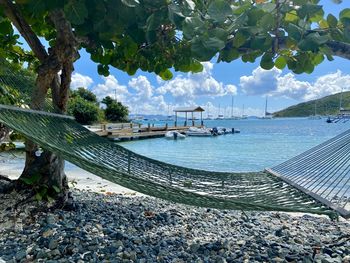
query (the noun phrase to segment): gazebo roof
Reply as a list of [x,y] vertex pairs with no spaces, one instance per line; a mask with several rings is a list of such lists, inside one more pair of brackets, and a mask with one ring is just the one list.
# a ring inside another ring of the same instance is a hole
[[205,110],[199,106],[194,106],[192,107],[181,107],[174,109],[174,112],[204,112]]

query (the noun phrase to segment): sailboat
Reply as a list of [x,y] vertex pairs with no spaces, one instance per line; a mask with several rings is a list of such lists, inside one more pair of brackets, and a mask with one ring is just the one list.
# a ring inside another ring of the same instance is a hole
[[217,116],[216,120],[223,120],[224,119],[224,115],[222,114],[221,113],[221,108],[219,103],[219,107],[218,118]]
[[243,103],[242,110],[242,114],[241,119],[247,119],[248,117],[249,116],[244,114],[245,106]]
[[210,114],[210,105],[208,102],[208,108],[207,113],[208,111],[207,117],[203,120],[213,120],[214,118],[212,114]]
[[314,107],[314,115],[309,116],[308,119],[313,120],[318,120],[323,118],[321,116],[316,114],[317,110],[317,100],[315,100]]
[[267,97],[266,95],[265,105],[265,109],[264,116],[263,116],[259,119],[271,119],[273,118],[273,114],[268,112],[267,109]]
[[233,113],[234,100],[234,96],[232,94],[231,103],[231,116],[226,119],[232,120],[236,120],[243,119],[239,116],[234,116]]

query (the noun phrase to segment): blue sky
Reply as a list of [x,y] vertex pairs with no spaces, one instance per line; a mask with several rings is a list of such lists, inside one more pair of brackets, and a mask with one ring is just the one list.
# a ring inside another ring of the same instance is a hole
[[[262,115],[264,110],[265,98],[268,94],[268,111],[275,111],[300,102],[339,92],[342,88],[345,90],[350,89],[350,61],[338,58],[331,62],[326,61],[317,67],[312,74],[294,75],[286,69],[282,71],[276,69],[265,71],[259,68],[259,63],[244,63],[240,61],[229,63],[221,63],[217,64],[213,61],[204,63],[204,72],[197,74],[175,73],[173,80],[167,82],[161,81],[155,75],[139,71],[133,76],[129,76],[125,73],[115,69],[111,69],[111,76],[105,78],[98,75],[97,70],[97,65],[89,59],[89,55],[82,50],[81,57],[75,64],[75,71],[73,78],[72,87],[84,86],[95,92],[101,98],[107,95],[113,96],[117,95],[117,99],[128,105],[132,114],[162,114],[167,115],[168,110],[178,106],[201,105],[209,109],[211,114],[217,115],[219,106],[221,110],[221,114],[230,115],[231,99],[234,94],[234,115],[242,115],[243,104],[245,108],[245,114],[254,115]],[[319,3],[324,5],[325,12],[338,16],[340,10],[350,7],[349,0],[344,0],[342,4],[336,5],[330,0],[323,0]]]

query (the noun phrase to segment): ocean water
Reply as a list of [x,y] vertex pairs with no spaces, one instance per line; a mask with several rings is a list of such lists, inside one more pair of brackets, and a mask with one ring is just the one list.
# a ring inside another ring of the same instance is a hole
[[169,163],[187,167],[215,171],[259,171],[265,168],[274,166],[326,140],[331,138],[344,131],[350,128],[350,122],[326,123],[326,119],[316,120],[310,120],[306,118],[281,118],[279,119],[266,120],[256,119],[234,120],[209,120],[204,123],[207,127],[213,127],[217,126],[238,129],[242,132],[238,134],[230,134],[214,137],[188,137],[183,140],[169,140],[162,138],[121,142],[120,145],[142,155]]

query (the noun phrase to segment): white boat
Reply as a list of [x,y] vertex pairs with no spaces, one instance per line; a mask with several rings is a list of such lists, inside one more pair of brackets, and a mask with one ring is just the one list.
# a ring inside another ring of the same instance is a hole
[[219,114],[217,118],[215,119],[218,120],[224,120],[225,119],[224,116],[225,115]]
[[185,139],[186,137],[186,136],[182,134],[177,131],[169,131],[165,134],[165,138],[170,140],[173,139],[173,140],[180,139]]
[[205,128],[190,127],[188,131],[186,133],[187,136],[212,136],[212,134],[210,130]]

